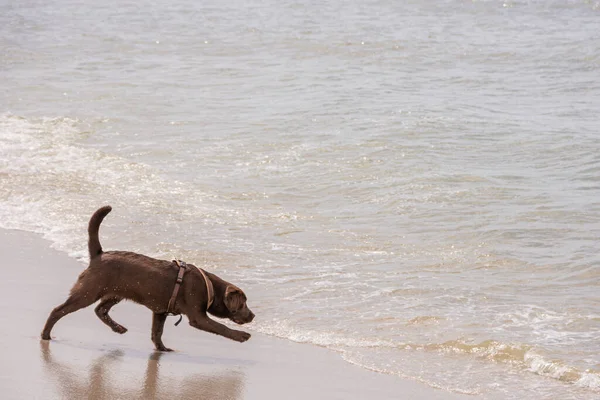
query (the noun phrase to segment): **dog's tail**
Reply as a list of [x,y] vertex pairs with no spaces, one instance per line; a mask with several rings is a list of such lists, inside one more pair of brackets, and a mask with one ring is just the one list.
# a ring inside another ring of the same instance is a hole
[[104,206],[97,210],[92,216],[89,222],[88,229],[89,238],[88,241],[88,246],[90,259],[92,259],[103,253],[102,247],[99,240],[99,228],[101,223],[107,214],[112,210],[112,206]]

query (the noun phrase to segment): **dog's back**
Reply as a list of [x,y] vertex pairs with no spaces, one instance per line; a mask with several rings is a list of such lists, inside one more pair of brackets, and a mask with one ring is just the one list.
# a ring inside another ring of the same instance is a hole
[[122,251],[106,251],[90,260],[90,265],[86,271],[84,279],[91,282],[85,282],[86,286],[96,286],[101,288],[100,297],[112,296],[130,300],[146,306],[155,312],[164,308],[168,301],[171,292],[173,288],[169,285],[165,285],[165,282],[174,282],[177,272],[172,262],[156,259],[137,253]]

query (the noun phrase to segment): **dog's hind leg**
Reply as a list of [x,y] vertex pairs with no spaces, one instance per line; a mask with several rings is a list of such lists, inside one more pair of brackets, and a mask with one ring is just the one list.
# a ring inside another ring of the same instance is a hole
[[127,328],[115,322],[108,314],[108,313],[112,307],[120,302],[123,298],[115,297],[110,297],[106,298],[103,298],[96,308],[95,307],[95,312],[99,319],[111,328],[115,333],[123,334],[127,332]]
[[50,333],[54,325],[63,317],[78,310],[89,306],[99,300],[102,296],[100,288],[104,286],[94,279],[94,275],[88,268],[79,275],[77,281],[72,288],[68,299],[62,304],[53,309],[47,320],[41,335],[42,339],[47,340],[51,339]]
[[54,308],[47,320],[41,335],[42,339],[47,340],[51,340],[50,334],[53,327],[61,318],[80,309],[87,307],[98,300],[97,296],[82,295],[81,292],[75,292],[62,304]]
[[172,349],[165,347],[162,341],[162,337],[164,325],[167,317],[167,313],[153,313],[152,329],[151,338],[157,350],[162,351],[172,351]]

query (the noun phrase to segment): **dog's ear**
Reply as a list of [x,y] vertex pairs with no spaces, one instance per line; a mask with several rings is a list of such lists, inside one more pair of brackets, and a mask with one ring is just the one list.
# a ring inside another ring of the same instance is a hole
[[238,288],[232,285],[228,285],[226,289],[225,295],[224,302],[228,310],[232,312],[238,311],[242,307],[246,300],[246,297],[242,291]]

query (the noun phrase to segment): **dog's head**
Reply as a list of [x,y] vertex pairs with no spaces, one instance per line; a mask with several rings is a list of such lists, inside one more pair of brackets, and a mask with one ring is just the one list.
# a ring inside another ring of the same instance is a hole
[[248,308],[246,296],[242,290],[237,287],[232,285],[228,285],[225,291],[224,300],[224,304],[228,311],[228,315],[227,318],[240,325],[251,322],[255,316],[253,312]]
[[246,304],[247,300],[246,296],[242,290],[234,285],[228,283],[221,280],[224,285],[215,286],[215,290],[216,294],[215,298],[215,302],[208,310],[210,314],[220,318],[226,318],[240,325],[251,322],[255,317],[254,313],[250,310]]

